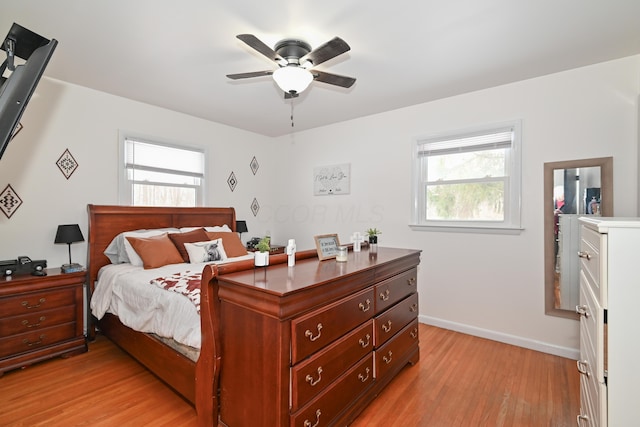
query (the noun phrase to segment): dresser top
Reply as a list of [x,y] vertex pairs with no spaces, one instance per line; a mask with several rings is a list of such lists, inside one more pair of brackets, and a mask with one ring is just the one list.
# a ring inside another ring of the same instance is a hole
[[609,229],[620,228],[640,228],[640,217],[603,217],[586,216],[580,217],[580,221],[586,224],[589,224],[602,233],[606,233]]

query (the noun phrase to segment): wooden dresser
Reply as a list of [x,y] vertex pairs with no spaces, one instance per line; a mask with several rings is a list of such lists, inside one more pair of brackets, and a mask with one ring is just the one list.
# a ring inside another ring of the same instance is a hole
[[61,355],[83,352],[87,350],[86,342],[83,332],[83,289],[86,279],[86,272],[62,274],[59,269],[47,269],[47,276],[22,275],[11,277],[0,277],[0,375],[9,370],[26,366],[30,364]]
[[577,417],[578,425],[598,427],[638,425],[637,405],[638,399],[636,392],[640,379],[637,358],[640,353],[640,335],[638,331],[639,320],[635,311],[640,301],[640,281],[637,276],[640,262],[640,218],[602,218],[582,217],[581,221],[579,257],[581,261],[580,278],[580,303],[575,309],[580,315],[580,359],[577,364],[581,379],[581,412]]
[[283,264],[223,275],[218,278],[220,299],[222,362],[220,385],[220,424],[230,426],[296,426],[305,427],[349,424],[404,366],[419,361],[418,326],[417,267],[420,261],[420,251],[379,247],[376,254],[366,251],[349,253],[347,262],[320,261],[316,258],[298,261],[293,268]]

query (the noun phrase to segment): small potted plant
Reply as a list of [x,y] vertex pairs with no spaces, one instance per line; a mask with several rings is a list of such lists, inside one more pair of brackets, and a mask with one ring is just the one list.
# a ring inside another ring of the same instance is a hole
[[366,230],[366,234],[368,235],[369,244],[377,244],[378,236],[382,232],[376,228],[370,228]]
[[265,236],[259,241],[255,247],[256,251],[254,261],[255,259],[255,266],[269,266],[270,240],[270,236]]

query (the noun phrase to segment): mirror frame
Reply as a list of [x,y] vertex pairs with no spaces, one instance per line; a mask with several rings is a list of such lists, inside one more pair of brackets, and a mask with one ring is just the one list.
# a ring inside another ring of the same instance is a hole
[[566,161],[544,163],[544,201],[543,205],[544,221],[544,257],[545,279],[545,314],[555,316],[579,320],[579,315],[574,311],[555,308],[554,299],[554,273],[555,269],[554,240],[554,208],[553,204],[554,170],[593,167],[600,167],[601,189],[601,200],[600,207],[602,216],[613,216],[613,157],[596,158]]

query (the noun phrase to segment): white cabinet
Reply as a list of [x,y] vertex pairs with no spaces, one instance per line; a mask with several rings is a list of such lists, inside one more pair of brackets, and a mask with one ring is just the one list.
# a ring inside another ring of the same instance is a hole
[[580,302],[576,309],[580,315],[580,359],[576,363],[581,376],[581,412],[578,416],[578,426],[623,426],[640,425],[640,416],[637,412],[638,400],[637,386],[640,382],[640,372],[636,360],[640,355],[640,319],[636,311],[640,303],[640,218],[622,218],[582,217],[580,231]]

